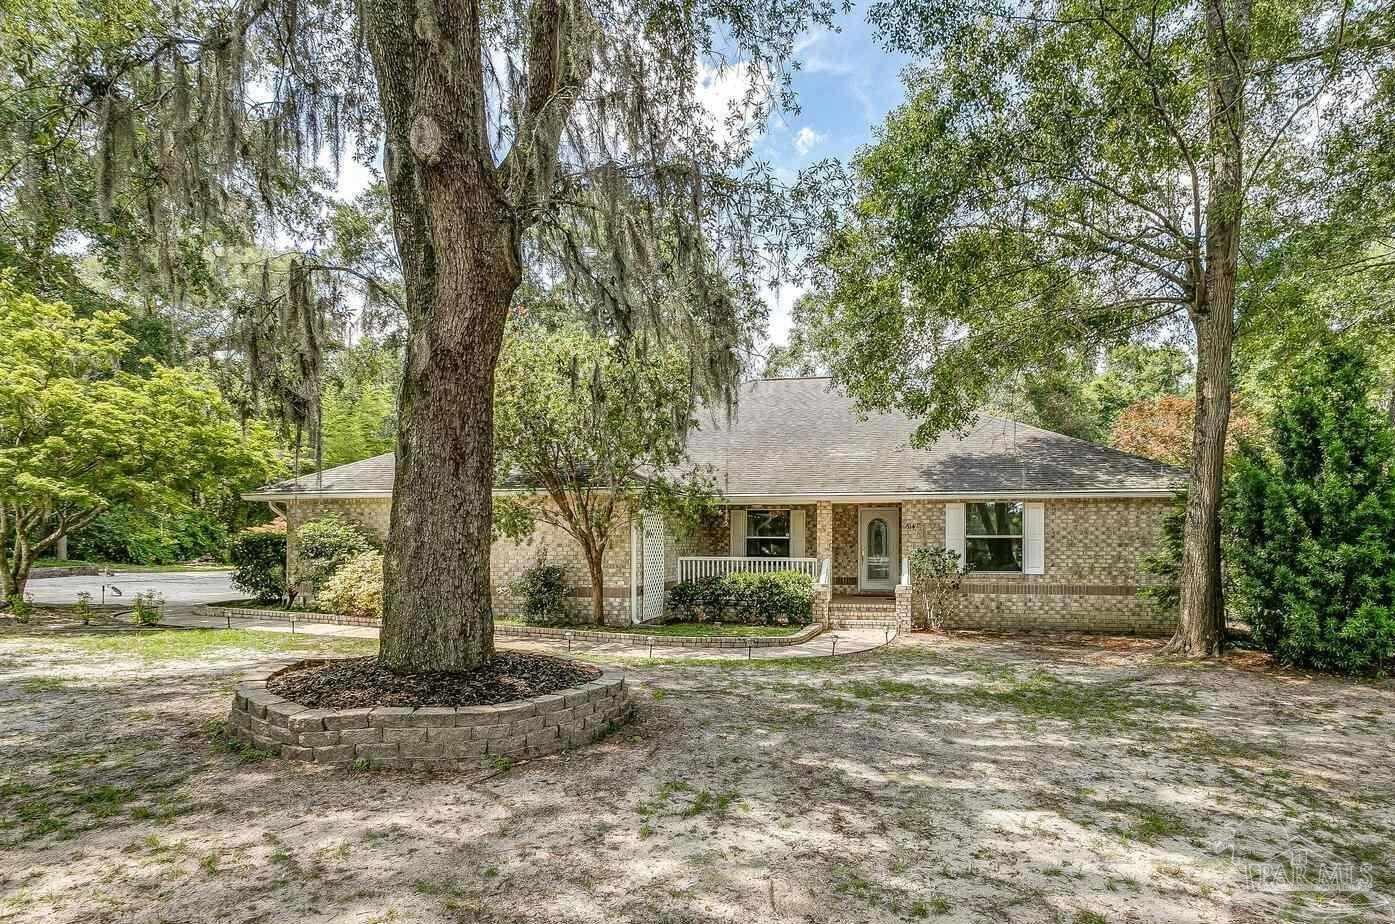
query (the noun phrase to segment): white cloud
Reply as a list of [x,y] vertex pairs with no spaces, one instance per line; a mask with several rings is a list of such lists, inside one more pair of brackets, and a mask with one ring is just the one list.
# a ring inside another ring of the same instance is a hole
[[792,310],[795,302],[809,291],[810,287],[804,282],[783,283],[774,288],[766,300],[771,306],[768,332],[769,342],[773,344],[787,344],[792,324]]
[[793,139],[793,144],[797,152],[802,156],[807,155],[811,149],[826,140],[826,135],[806,126],[800,129]]
[[758,114],[749,97],[752,87],[752,71],[746,61],[712,66],[706,63],[699,63],[697,98],[710,115],[715,140],[722,146],[733,140],[741,129],[752,129],[750,141],[756,141],[764,132],[764,126],[756,124]]

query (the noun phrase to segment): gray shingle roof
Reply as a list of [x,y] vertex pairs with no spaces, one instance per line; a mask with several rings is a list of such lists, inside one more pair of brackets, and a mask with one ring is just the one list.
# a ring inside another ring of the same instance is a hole
[[[1171,493],[1185,484],[1184,472],[1146,459],[1009,420],[983,415],[964,434],[946,433],[926,449],[909,446],[916,423],[900,413],[859,414],[852,401],[823,378],[758,380],[744,385],[730,426],[722,413],[700,418],[699,429],[690,435],[688,449],[691,462],[711,468],[723,493],[733,497],[949,495],[1010,493]],[[255,496],[320,493],[372,496],[391,493],[394,467],[391,453],[262,488]]]
[[859,414],[852,401],[834,387],[828,378],[758,380],[744,387],[732,427],[705,418],[689,442],[689,456],[695,463],[711,465],[718,474],[719,486],[727,495],[886,495],[1027,492],[1095,492],[1174,491],[1184,480],[1184,473],[1152,461],[1017,422],[984,415],[965,434],[945,433],[930,446],[919,450],[909,445],[917,423],[899,412]]

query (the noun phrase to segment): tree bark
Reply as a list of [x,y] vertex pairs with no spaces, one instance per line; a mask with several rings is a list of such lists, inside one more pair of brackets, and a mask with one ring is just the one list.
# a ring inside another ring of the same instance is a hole
[[1197,338],[1197,366],[1192,461],[1184,527],[1183,560],[1180,582],[1180,621],[1167,651],[1193,657],[1211,657],[1220,654],[1225,640],[1225,618],[1221,576],[1221,504],[1231,389],[1231,358],[1233,335],[1233,278],[1228,298],[1212,302],[1208,315],[1193,320]]
[[591,585],[591,599],[592,619],[594,624],[599,626],[605,624],[604,599],[604,583],[603,560],[604,550],[589,546],[585,549]]
[[1206,206],[1205,270],[1188,311],[1197,339],[1195,412],[1190,483],[1185,522],[1179,625],[1166,650],[1195,658],[1219,655],[1225,643],[1225,617],[1221,575],[1221,502],[1231,397],[1236,285],[1244,188],[1243,141],[1245,128],[1244,95],[1249,63],[1252,0],[1206,0],[1209,108],[1209,182]]
[[401,672],[468,670],[491,657],[494,648],[489,557],[492,525],[494,372],[510,302],[521,278],[520,225],[501,188],[486,134],[478,0],[366,0],[363,17],[378,82],[386,130],[384,165],[394,229],[406,285],[408,347],[401,391],[393,504],[384,571],[384,615],[379,658],[386,667]]

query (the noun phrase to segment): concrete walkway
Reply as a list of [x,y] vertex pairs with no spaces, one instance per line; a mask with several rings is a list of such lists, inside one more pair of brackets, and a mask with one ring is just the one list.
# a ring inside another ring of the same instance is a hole
[[[167,607],[163,625],[186,627],[225,628],[274,632],[293,632],[309,635],[374,639],[378,637],[378,628],[319,623],[296,620],[293,626],[288,620],[256,619],[194,614],[191,607]],[[879,628],[829,630],[804,643],[797,645],[750,649],[750,660],[829,656],[835,653],[839,656],[875,649],[895,638],[895,632],[888,633]],[[748,660],[747,649],[664,646],[662,637],[655,637],[651,657],[668,660]],[[630,658],[648,658],[651,654],[650,646],[616,642],[590,642],[574,641],[570,651]],[[501,635],[496,639],[500,647],[551,654],[566,654],[568,650],[566,640],[510,637]]]

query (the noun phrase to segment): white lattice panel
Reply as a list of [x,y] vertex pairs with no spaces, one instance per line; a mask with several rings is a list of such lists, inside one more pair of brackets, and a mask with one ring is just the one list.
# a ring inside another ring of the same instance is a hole
[[662,615],[664,599],[665,569],[665,546],[664,525],[662,517],[655,513],[644,513],[642,521],[643,543],[643,577],[642,620],[647,621],[658,619]]

